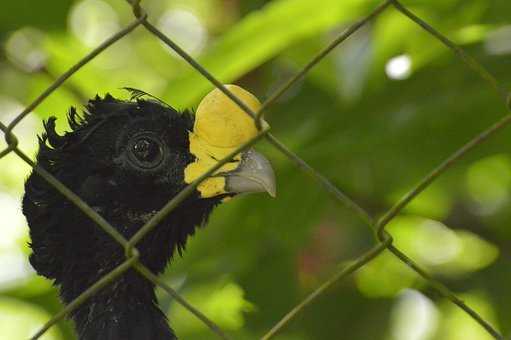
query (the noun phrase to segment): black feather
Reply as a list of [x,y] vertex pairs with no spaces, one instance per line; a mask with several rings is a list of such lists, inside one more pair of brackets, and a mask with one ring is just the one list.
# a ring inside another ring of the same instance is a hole
[[136,100],[143,99],[143,97],[147,97],[152,99],[164,106],[166,107],[170,107],[169,105],[159,98],[144,91],[139,89],[128,87],[124,87],[121,89],[127,90],[131,95],[130,100]]
[[47,121],[43,122],[43,124],[45,132],[43,139],[47,139],[51,147],[55,148],[59,148],[63,146],[65,142],[65,139],[56,132],[56,127],[55,123],[56,119],[55,117],[50,117]]
[[82,120],[82,119],[78,114],[75,108],[73,107],[71,107],[68,113],[68,123],[72,130],[74,131],[78,129]]
[[[193,116],[188,112],[178,112],[169,106],[137,96],[127,101],[119,100],[107,95],[101,99],[98,95],[88,103],[81,118],[73,107],[67,115],[71,130],[62,135],[56,133],[54,116],[44,123],[45,132],[39,139],[39,149],[36,160],[37,164],[49,172],[91,206],[127,238],[131,237],[145,222],[187,185],[184,181],[184,169],[195,158],[189,153],[188,134],[193,125]],[[91,220],[34,171],[26,181],[23,208],[30,230],[32,253],[29,260],[38,273],[54,281],[64,303],[68,303],[125,260],[123,248]],[[157,339],[166,340],[175,338],[164,315],[157,307],[153,284],[131,269],[71,313],[80,340],[106,339],[113,340]],[[136,245],[141,254],[140,261],[156,274],[161,273],[176,250],[181,253],[188,237],[194,233],[196,227],[202,225],[221,198],[202,199],[196,191]],[[129,145],[142,134],[158,140],[164,153],[164,160],[155,169],[138,168],[131,160]]]

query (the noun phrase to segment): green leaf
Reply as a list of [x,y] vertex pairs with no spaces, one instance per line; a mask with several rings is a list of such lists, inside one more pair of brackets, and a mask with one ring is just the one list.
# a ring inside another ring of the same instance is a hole
[[388,251],[384,251],[383,253],[361,268],[355,275],[356,285],[360,292],[366,296],[371,297],[393,297],[398,294],[401,290],[412,286],[416,283],[417,275],[413,271]]
[[[234,330],[242,328],[244,324],[244,318],[243,313],[252,311],[255,307],[244,298],[244,291],[240,286],[233,282],[222,280],[204,285],[192,287],[184,292],[183,296],[193,305],[204,313],[220,326],[225,329]],[[204,324],[193,315],[176,302],[172,302],[169,313],[176,325],[176,329],[182,334],[199,332],[204,329]]]
[[[50,317],[47,312],[35,305],[16,299],[5,297],[0,297],[0,326],[2,339],[26,339],[33,335]],[[62,337],[58,328],[53,327],[40,338],[44,340],[60,340]]]
[[[245,73],[265,62],[286,48],[302,39],[324,32],[335,26],[357,18],[365,13],[367,1],[347,1],[327,0],[322,2],[320,7],[316,2],[308,0],[283,0],[272,2],[259,11],[253,12],[247,16],[225,34],[202,55],[197,61],[218,79],[225,83],[231,82]],[[172,98],[171,102],[180,107],[184,107],[194,104],[212,85],[191,67],[187,67],[171,81],[165,93]]]
[[[441,306],[442,317],[438,333],[435,338],[441,340],[489,340],[493,338],[466,313],[456,306],[447,302],[443,302]],[[494,326],[498,326],[496,320],[494,308],[485,293],[477,291],[473,291],[460,295],[460,299],[470,306],[488,322]]]

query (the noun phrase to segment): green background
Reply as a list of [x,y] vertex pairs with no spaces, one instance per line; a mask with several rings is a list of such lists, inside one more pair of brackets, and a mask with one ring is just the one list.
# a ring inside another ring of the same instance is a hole
[[[506,114],[506,107],[496,93],[441,43],[391,7],[330,54],[266,113],[275,135],[370,212],[378,217],[415,183],[469,139]],[[356,258],[375,243],[372,233],[353,213],[335,203],[319,186],[263,140],[257,147],[270,158],[278,176],[278,198],[257,195],[240,197],[216,209],[207,226],[192,238],[183,257],[175,259],[163,276],[176,290],[236,339],[254,339],[265,333],[277,320],[343,265]],[[388,226],[397,247],[416,260],[504,334],[511,334],[511,156],[508,151],[511,132],[508,128],[477,148],[426,190]],[[211,0],[143,0],[151,22],[171,36],[223,82],[240,84],[264,100],[355,20],[367,14],[381,2],[361,0],[277,0],[273,1]],[[489,335],[467,315],[437,294],[427,283],[387,252],[328,291],[287,326],[277,339],[322,339],[471,340],[490,339]],[[17,0],[0,4],[0,120],[6,124],[57,77],[104,39],[133,20],[129,6],[121,0],[48,1]],[[53,114],[59,117],[59,131],[67,129],[64,116],[70,106],[81,106],[86,98],[108,92],[127,99],[128,95],[121,87],[135,87],[158,96],[177,108],[193,107],[213,87],[145,30],[139,28],[76,73],[15,129],[22,149],[32,156],[36,149],[36,134],[42,130],[41,119]],[[62,307],[50,282],[36,276],[28,265],[27,227],[19,207],[25,178],[31,169],[13,154],[0,159],[0,339],[25,339]],[[480,61],[508,89],[511,79],[511,2],[503,0],[408,0],[405,5]],[[206,327],[162,292],[157,293],[174,329],[182,339],[207,339],[215,337]],[[63,322],[46,334],[44,339],[73,339],[70,325]]]

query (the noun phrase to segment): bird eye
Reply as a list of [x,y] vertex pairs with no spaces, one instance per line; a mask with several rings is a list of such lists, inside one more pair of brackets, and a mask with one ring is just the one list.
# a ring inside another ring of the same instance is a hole
[[135,139],[131,145],[130,152],[132,160],[138,165],[146,169],[153,168],[159,165],[163,159],[163,153],[162,149],[161,144],[152,138],[145,136]]

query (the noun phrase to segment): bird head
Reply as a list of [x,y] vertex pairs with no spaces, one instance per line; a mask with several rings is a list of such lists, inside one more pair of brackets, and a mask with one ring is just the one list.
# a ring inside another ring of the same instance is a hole
[[[214,90],[203,99],[194,115],[189,111],[180,112],[142,91],[131,89],[131,100],[120,100],[108,95],[90,100],[82,116],[73,108],[69,111],[68,120],[71,130],[61,135],[56,132],[55,118],[51,117],[44,124],[45,131],[40,138],[37,165],[45,169],[75,193],[109,222],[128,239],[170,200],[188,185],[193,183],[220,160],[231,154],[258,133],[254,121],[220,91]],[[34,171],[26,181],[22,208],[30,228],[32,254],[29,260],[38,273],[54,280],[66,304],[125,260],[123,248]],[[196,227],[203,225],[214,207],[226,199],[242,193],[267,191],[270,195],[275,196],[275,180],[273,171],[268,161],[256,151],[250,149],[236,155],[197,186],[195,190],[136,245],[140,253],[140,261],[156,274],[161,272],[176,249],[181,253],[188,237],[194,233]],[[72,315],[81,339],[175,339],[162,314],[156,306],[153,284],[130,269],[111,286],[81,305]],[[236,85],[226,87],[256,112],[260,104],[254,96]]]
[[[132,89],[133,97],[129,100],[119,100],[109,95],[90,100],[82,117],[72,108],[67,119],[72,130],[60,135],[56,132],[54,116],[44,123],[45,131],[41,139],[36,163],[46,169],[104,217],[126,237],[130,237],[174,196],[202,175],[220,160],[257,135],[256,125],[251,118],[219,90],[214,90],[203,99],[194,115],[189,111],[179,112],[159,100],[141,98],[144,92]],[[140,245],[142,258],[159,258],[148,263],[155,271],[161,271],[176,247],[181,252],[189,235],[193,234],[195,227],[204,224],[213,208],[222,201],[242,193],[267,191],[270,195],[275,196],[275,180],[273,171],[268,161],[252,148],[237,155],[200,184],[188,198],[166,218],[152,235],[144,238]],[[73,220],[82,225],[90,223],[74,206],[34,172],[27,180],[23,208],[31,229],[33,254],[31,259],[34,267],[48,277],[57,278],[60,267],[55,263],[64,262],[53,258],[62,254],[44,255],[48,248],[60,248],[45,243],[48,237],[38,230],[53,230],[52,234],[59,235],[58,228],[46,225],[64,223],[59,221]],[[260,104],[254,96],[237,85],[226,86],[253,110],[257,110]],[[73,229],[62,228],[62,234],[69,234]],[[87,228],[77,226],[75,231]]]
[[[82,119],[73,108],[67,117],[72,130],[60,136],[55,132],[55,118],[50,118],[45,124],[45,136],[41,139],[38,163],[52,172],[87,202],[100,212],[113,211],[141,219],[154,213],[187,185],[193,182],[222,159],[246,142],[258,134],[254,120],[219,90],[214,90],[203,99],[194,116],[189,111],[179,112],[159,101],[141,99],[138,91],[135,100],[125,101],[118,100],[109,95],[89,101]],[[187,202],[204,200],[217,203],[238,194],[265,191],[275,197],[275,178],[270,163],[260,154],[250,149],[237,155],[200,184]],[[235,84],[226,86],[253,110],[257,111],[261,103],[251,94]]]

